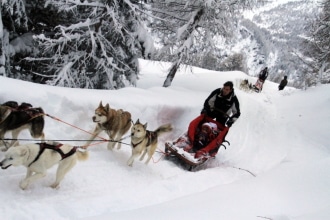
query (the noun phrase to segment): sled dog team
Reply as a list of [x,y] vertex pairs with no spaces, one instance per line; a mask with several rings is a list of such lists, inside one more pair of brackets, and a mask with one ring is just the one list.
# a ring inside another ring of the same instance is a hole
[[[0,105],[0,144],[0,150],[5,152],[4,158],[0,163],[1,169],[6,169],[11,166],[25,166],[27,170],[25,178],[20,183],[20,188],[24,190],[32,183],[45,176],[48,169],[55,165],[58,165],[55,182],[50,187],[57,188],[67,173],[71,170],[78,160],[82,161],[88,159],[88,151],[79,151],[78,147],[54,142],[41,143],[37,144],[34,143],[19,145],[17,138],[20,132],[27,128],[33,138],[39,138],[43,141],[45,140],[43,131],[44,127],[44,111],[40,108],[34,108],[28,103],[23,103],[19,105],[15,101],[10,101]],[[132,166],[135,159],[140,156],[141,162],[147,154],[149,154],[144,164],[148,164],[154,153],[157,147],[158,136],[173,130],[171,124],[166,124],[159,126],[156,130],[152,131],[147,130],[147,123],[143,124],[138,119],[134,124],[130,113],[121,109],[118,110],[110,108],[109,104],[103,106],[102,100],[96,110],[92,120],[96,125],[92,135],[82,148],[87,149],[91,142],[103,131],[107,133],[110,139],[107,148],[112,151],[117,143],[117,149],[121,148],[121,140],[124,134],[131,130],[131,144],[132,152],[130,157],[127,162],[128,166]],[[4,137],[7,132],[12,132],[12,140],[9,144],[4,141]]]

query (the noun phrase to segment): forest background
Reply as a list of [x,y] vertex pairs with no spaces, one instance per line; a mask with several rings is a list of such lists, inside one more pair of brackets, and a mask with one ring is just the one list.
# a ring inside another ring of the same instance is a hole
[[303,89],[317,84],[330,82],[330,0],[278,0],[274,1],[254,0],[142,0],[29,0],[2,0],[0,4],[0,75],[7,77],[45,84],[76,88],[101,89],[117,89],[129,86],[135,86],[139,76],[138,58],[171,63],[166,77],[163,83],[164,88],[170,86],[178,70],[192,65],[212,70],[223,71],[241,70],[251,76],[256,76],[265,65],[270,68],[269,80],[279,82],[284,75],[288,76],[290,86]]

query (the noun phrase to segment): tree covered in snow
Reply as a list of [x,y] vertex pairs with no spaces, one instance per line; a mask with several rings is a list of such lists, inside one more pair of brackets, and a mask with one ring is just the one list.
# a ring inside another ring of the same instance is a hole
[[7,37],[6,40],[10,42],[1,48],[6,52],[6,64],[7,62],[6,76],[30,81],[36,81],[37,74],[33,73],[31,63],[27,62],[24,58],[31,54],[35,54],[38,50],[33,40],[33,35],[45,32],[50,33],[55,25],[59,23],[58,20],[59,16],[56,16],[50,8],[45,8],[44,4],[46,0],[32,0],[28,1],[22,0],[17,0],[13,1],[2,1],[3,5],[1,12],[2,16],[3,24],[1,31],[3,30]]
[[288,76],[289,86],[293,86],[299,88],[304,88],[315,84],[317,77],[315,73],[315,68],[311,65],[311,61],[314,55],[309,54],[310,48],[310,44],[306,42],[310,39],[309,34],[312,29],[311,23],[315,18],[318,13],[318,6],[312,1],[297,0],[299,1],[291,1],[284,4],[279,4],[273,7],[266,7],[260,12],[251,17],[246,18],[239,23],[240,32],[235,36],[240,43],[235,49],[245,54],[249,75],[256,76],[264,66],[269,66],[269,75],[268,80],[279,83],[285,74]]
[[[173,62],[163,86],[165,87],[170,86],[173,79],[177,71],[181,64],[191,64],[204,67],[201,63],[208,65],[210,62],[205,62],[204,55],[209,59],[217,60],[216,58],[219,51],[217,48],[217,41],[219,38],[230,39],[235,28],[236,23],[235,12],[250,4],[254,3],[254,1],[242,0],[217,1],[213,0],[206,1],[204,0],[170,0],[166,1],[158,0],[152,0],[150,9],[153,16],[149,26],[155,35],[157,35],[158,43],[162,46],[158,54],[159,60],[164,60]],[[208,68],[214,68],[214,65]]]
[[319,83],[330,83],[330,0],[324,0],[321,4],[322,8],[322,12],[316,24],[315,29],[313,33],[313,38],[315,53],[313,57],[317,60],[315,61],[319,78]]
[[[200,0],[196,1],[170,1],[106,0],[94,0],[86,1],[74,0],[70,1],[62,0],[31,0],[26,3],[25,7],[29,17],[28,29],[11,42],[13,46],[17,46],[11,60],[11,66],[18,75],[10,74],[14,78],[24,78],[22,74],[32,81],[62,86],[99,89],[103,88],[110,89],[121,88],[129,84],[135,85],[138,77],[138,58],[152,59],[154,51],[154,43],[148,32],[154,33],[153,37],[158,40],[157,45],[161,47],[158,54],[158,59],[173,62],[173,67],[170,72],[173,77],[180,64],[197,64],[201,63],[210,64],[209,59],[217,60],[215,53],[217,49],[214,42],[215,38],[222,36],[229,38],[235,23],[230,21],[233,11],[254,1],[253,0],[207,1]],[[165,86],[171,85],[168,80]],[[32,42],[33,34],[36,42]],[[31,57],[26,57],[27,52]],[[210,68],[217,66],[213,64]]]
[[138,57],[151,58],[153,51],[153,43],[149,37],[143,22],[143,3],[132,0],[100,0],[83,1],[49,0],[47,3],[58,9],[61,16],[70,17],[70,22],[66,24],[61,24],[55,27],[53,36],[48,36],[41,34],[35,37],[37,41],[40,52],[37,56],[28,58],[32,61],[40,74],[51,77],[46,82],[51,85],[57,85],[61,86],[98,89],[116,89],[124,87],[130,84],[135,86],[138,75]]
[[191,65],[214,70],[226,71],[231,70],[241,70],[254,77],[266,65],[270,70],[269,80],[278,82],[287,74],[290,86],[301,87],[313,85],[318,82],[329,82],[329,45],[327,33],[329,0],[325,0],[323,6],[323,15],[317,24],[312,37],[306,35],[311,29],[310,20],[319,13],[312,2],[292,1],[262,10],[254,15],[252,19],[241,19],[244,9],[248,6],[252,7],[264,1],[256,0],[230,0],[224,1],[208,0],[71,0],[2,0],[1,5],[0,36],[0,75],[53,85],[72,87],[102,89],[116,89],[131,85],[135,86],[139,75],[138,58],[166,61],[173,63],[163,86],[170,86],[178,69]]
[[9,76],[11,71],[10,66],[10,55],[12,52],[12,48],[10,48],[9,39],[10,41],[10,34],[20,33],[24,33],[27,29],[27,16],[25,10],[24,0],[2,0],[0,3],[0,16],[1,14],[0,21],[0,75]]

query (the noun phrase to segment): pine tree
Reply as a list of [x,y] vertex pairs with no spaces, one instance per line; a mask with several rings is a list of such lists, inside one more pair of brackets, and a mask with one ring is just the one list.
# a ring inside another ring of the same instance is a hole
[[5,48],[4,45],[5,40],[4,37],[4,31],[2,19],[2,4],[0,4],[0,16],[1,14],[0,21],[0,75],[6,76],[6,72],[5,69],[6,67],[5,62],[6,60],[4,48]]
[[25,7],[24,0],[4,0],[0,2],[0,16],[1,14],[0,23],[0,75],[9,76],[11,75],[10,64],[10,54],[11,52],[9,42],[10,38],[10,34],[20,34],[27,30],[27,16],[25,12]]
[[319,78],[319,82],[324,83],[330,83],[330,0],[324,0],[322,4],[322,12],[315,31],[314,32],[313,37],[314,35],[314,42],[317,49],[316,60]]
[[136,81],[138,76],[138,57],[143,56],[150,57],[153,49],[153,43],[149,42],[150,38],[146,37],[148,34],[144,27],[141,17],[140,10],[142,6],[139,1],[107,0],[100,1],[96,0],[87,2],[85,1],[73,1],[69,2],[64,0],[58,1],[52,0],[48,2],[60,11],[62,16],[71,17],[70,24],[64,25],[59,25],[54,29],[55,35],[50,37],[41,34],[37,38],[40,49],[40,55],[29,59],[40,66],[45,67],[42,73],[51,77],[47,84],[60,86],[99,89],[118,89],[130,85],[136,85]]

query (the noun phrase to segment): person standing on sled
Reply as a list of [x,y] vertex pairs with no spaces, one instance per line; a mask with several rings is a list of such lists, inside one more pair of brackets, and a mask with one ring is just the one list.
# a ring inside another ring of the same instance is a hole
[[267,79],[268,75],[268,67],[266,67],[262,70],[261,71],[259,74],[259,77],[258,78],[263,82]]
[[261,70],[258,76],[258,79],[254,86],[254,88],[256,91],[257,92],[261,92],[263,88],[263,85],[267,78],[269,73],[268,71],[268,67],[265,67],[265,68]]
[[[234,92],[233,84],[230,80],[223,85],[223,88],[219,88],[213,91],[207,98],[204,103],[204,107],[200,115],[191,122],[188,129],[188,137],[190,141],[193,145],[187,147],[183,150],[188,151],[192,150],[193,147],[196,152],[195,158],[198,158],[208,154],[211,156],[215,156],[217,153],[219,148],[224,140],[229,128],[239,118],[240,114],[239,102]],[[203,126],[212,123],[209,127],[213,128],[209,131],[214,132],[212,133],[220,132],[220,134],[213,138],[208,138],[208,144],[204,146],[197,144],[204,132]],[[215,126],[218,130],[216,132]]]

